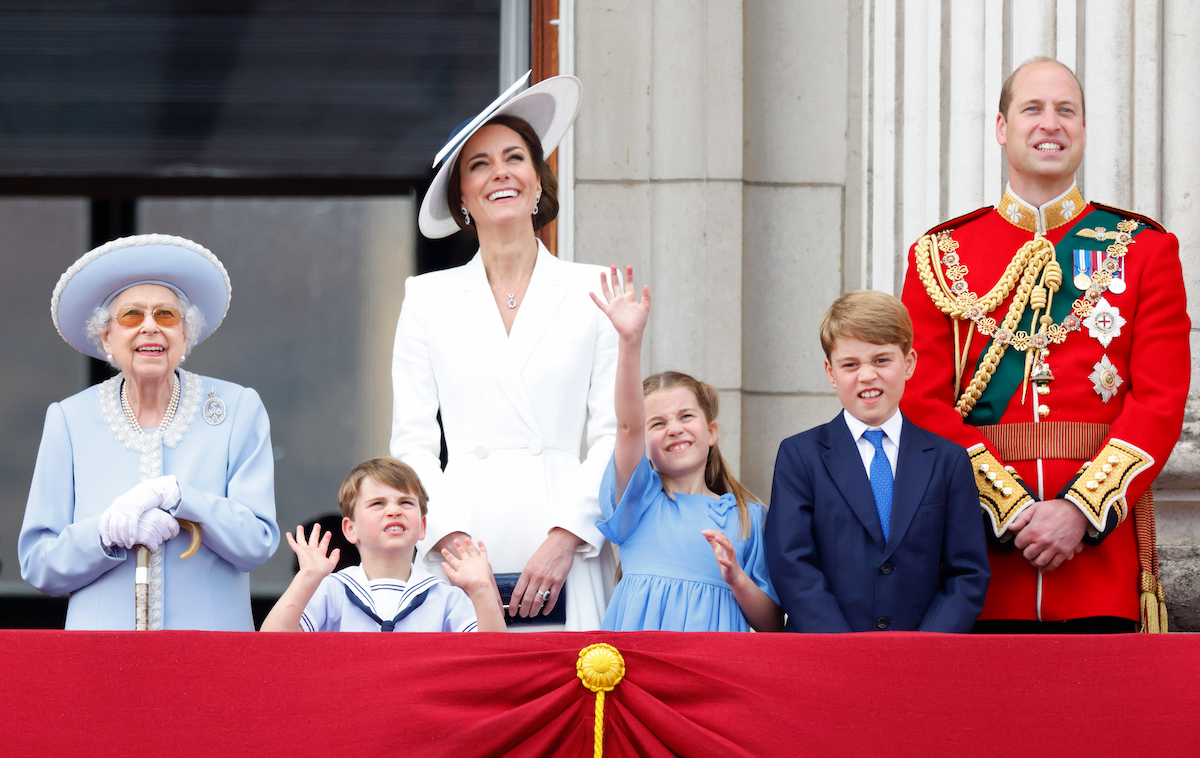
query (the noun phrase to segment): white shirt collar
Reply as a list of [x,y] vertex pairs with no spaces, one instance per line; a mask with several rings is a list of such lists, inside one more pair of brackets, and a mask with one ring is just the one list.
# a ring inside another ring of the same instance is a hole
[[843,417],[853,439],[857,442],[868,429],[882,429],[887,437],[898,447],[903,423],[903,414],[897,409],[893,415],[879,426],[871,427],[847,412],[843,409]]

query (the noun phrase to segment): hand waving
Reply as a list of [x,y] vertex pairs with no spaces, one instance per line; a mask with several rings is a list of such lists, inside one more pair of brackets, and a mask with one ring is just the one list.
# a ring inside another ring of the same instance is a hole
[[717,530],[703,530],[701,533],[709,543],[712,548],[722,576],[723,580],[732,587],[736,583],[746,574],[738,562],[736,551],[730,539],[724,532]]
[[341,549],[335,548],[327,554],[332,532],[326,532],[324,536],[320,536],[321,528],[319,524],[314,524],[311,534],[306,540],[302,526],[297,526],[295,538],[290,532],[285,533],[290,548],[296,553],[301,573],[310,575],[317,578],[323,578],[333,572],[337,565]]
[[590,293],[591,298],[609,318],[621,338],[639,338],[644,330],[647,322],[650,309],[650,293],[647,285],[643,285],[641,301],[638,300],[634,286],[632,264],[626,267],[624,281],[620,280],[617,265],[612,265],[611,270],[612,289],[609,285],[609,280],[605,273],[601,273],[602,292],[605,299],[603,303],[594,293]]
[[453,543],[458,555],[447,548],[441,550],[444,559],[442,566],[451,585],[461,588],[469,593],[480,586],[495,588],[495,581],[488,559],[486,547],[482,541],[474,543],[469,536],[464,539],[455,539]]

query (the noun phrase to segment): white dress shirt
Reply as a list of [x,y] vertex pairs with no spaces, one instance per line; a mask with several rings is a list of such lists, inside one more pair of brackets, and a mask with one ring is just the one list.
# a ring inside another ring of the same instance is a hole
[[843,417],[856,444],[869,479],[871,464],[875,453],[875,449],[871,442],[864,437],[864,432],[871,430],[882,430],[885,435],[882,442],[882,447],[890,464],[894,478],[895,476],[900,438],[903,424],[903,416],[898,410],[887,420],[878,426],[871,427],[847,412],[843,410]]

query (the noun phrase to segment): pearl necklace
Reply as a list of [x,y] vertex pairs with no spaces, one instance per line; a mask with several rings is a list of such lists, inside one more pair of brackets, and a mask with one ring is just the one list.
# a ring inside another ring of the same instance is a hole
[[[160,430],[166,428],[173,419],[177,409],[180,397],[180,384],[177,377],[173,376],[173,385],[171,397],[159,426]],[[121,388],[121,405],[127,420],[135,433],[144,433],[129,401],[127,391],[127,382],[123,381]]]

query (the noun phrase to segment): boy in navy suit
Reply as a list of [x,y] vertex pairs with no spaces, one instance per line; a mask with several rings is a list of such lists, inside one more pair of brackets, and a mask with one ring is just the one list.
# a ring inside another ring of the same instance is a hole
[[906,384],[916,368],[912,323],[906,308],[896,297],[865,289],[842,296],[825,313],[820,330],[826,374],[845,410],[830,422],[782,441],[778,455],[765,531],[765,548],[770,575],[788,617],[788,631],[839,632],[879,630],[969,632],[982,608],[990,574],[973,470],[963,447],[915,426],[897,410]]

